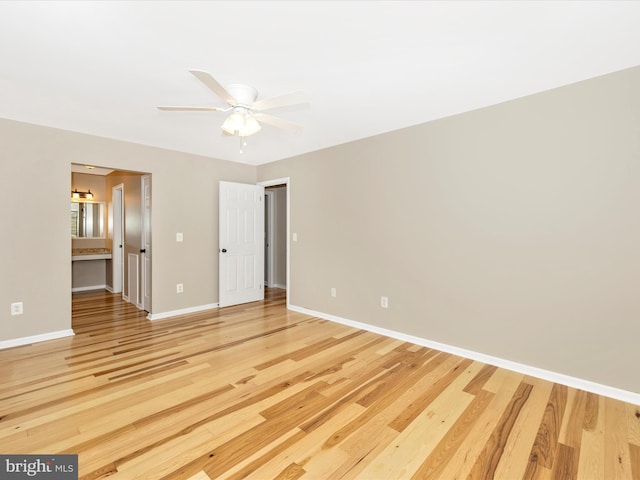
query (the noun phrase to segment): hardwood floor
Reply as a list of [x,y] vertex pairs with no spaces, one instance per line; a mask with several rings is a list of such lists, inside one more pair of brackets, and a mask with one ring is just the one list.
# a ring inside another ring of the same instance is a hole
[[286,310],[283,290],[270,290],[266,301],[152,322],[132,306],[105,292],[84,292],[73,296],[73,325],[77,336],[0,351],[0,453],[78,453],[80,478],[147,479],[451,479],[640,479],[640,408],[622,402]]

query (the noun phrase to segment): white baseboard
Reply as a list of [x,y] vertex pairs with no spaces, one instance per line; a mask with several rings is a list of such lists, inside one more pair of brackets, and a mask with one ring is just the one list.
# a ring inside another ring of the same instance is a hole
[[95,286],[77,287],[71,289],[72,292],[76,292],[94,290],[107,289],[107,285],[93,285]]
[[165,312],[149,314],[147,317],[148,319],[153,321],[181,315],[200,312],[201,311],[219,308],[219,304],[217,303],[200,306]]
[[289,309],[298,312],[317,317],[403,341],[449,353],[509,370],[589,392],[623,401],[635,405],[640,405],[640,394],[555,372],[472,351],[391,330],[360,322],[355,321],[289,304]]
[[0,341],[0,350],[3,349],[26,345],[34,343],[56,339],[75,335],[75,333],[70,329],[66,330],[58,331],[48,333],[13,339],[4,341]]
[[108,285],[105,285],[105,288],[108,292],[113,293],[114,293],[114,291],[112,287]]

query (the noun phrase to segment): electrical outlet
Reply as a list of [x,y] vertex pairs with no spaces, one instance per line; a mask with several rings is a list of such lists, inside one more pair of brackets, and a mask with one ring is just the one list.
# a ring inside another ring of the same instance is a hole
[[182,283],[178,283],[177,285],[176,283],[176,292],[179,293],[183,293],[184,289],[183,285]]
[[178,232],[177,234],[176,232],[176,242],[183,242],[183,233]]
[[380,304],[382,308],[388,308],[389,301],[387,296],[381,296],[381,300]]
[[331,297],[336,297],[337,295],[337,291],[335,287],[332,287],[331,290]]
[[17,302],[11,304],[11,315],[22,315],[23,313],[23,302]]

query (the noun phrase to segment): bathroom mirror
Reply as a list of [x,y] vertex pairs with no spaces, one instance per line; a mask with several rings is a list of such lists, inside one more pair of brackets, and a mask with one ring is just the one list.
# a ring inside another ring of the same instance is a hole
[[71,234],[72,238],[104,238],[104,202],[85,202],[71,201]]

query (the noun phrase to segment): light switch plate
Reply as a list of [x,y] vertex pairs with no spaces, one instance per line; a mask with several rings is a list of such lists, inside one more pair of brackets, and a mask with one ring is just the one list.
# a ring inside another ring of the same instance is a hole
[[11,304],[11,315],[22,315],[24,311],[23,308],[23,302],[17,302]]

